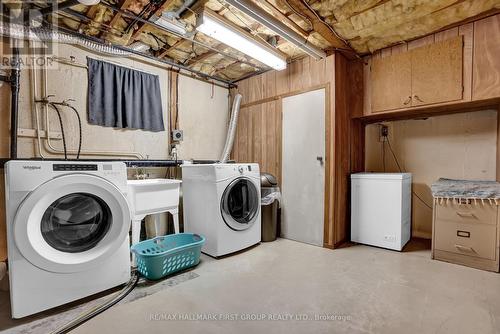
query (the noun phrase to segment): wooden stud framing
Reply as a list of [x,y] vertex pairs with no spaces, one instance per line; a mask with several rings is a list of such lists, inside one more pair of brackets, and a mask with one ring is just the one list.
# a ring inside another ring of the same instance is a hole
[[302,0],[288,0],[288,3],[297,11],[305,15],[311,22],[313,26],[314,31],[318,32],[321,36],[327,40],[332,46],[336,48],[354,52],[350,46],[348,45],[334,33],[332,32],[331,28],[324,22],[318,18],[317,14],[310,9]]
[[[153,15],[160,16],[161,16],[164,11],[172,4],[174,3],[174,0],[165,0],[161,6],[155,11]],[[134,32],[130,40],[130,43],[134,42],[140,35],[143,31],[146,26],[146,23],[142,22],[141,21],[138,25],[138,29]]]

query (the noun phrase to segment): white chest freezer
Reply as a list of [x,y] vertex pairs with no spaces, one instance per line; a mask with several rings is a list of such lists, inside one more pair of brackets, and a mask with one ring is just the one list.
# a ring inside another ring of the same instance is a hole
[[351,241],[354,242],[401,251],[410,238],[411,234],[411,190],[412,178],[410,173],[357,173],[351,175]]

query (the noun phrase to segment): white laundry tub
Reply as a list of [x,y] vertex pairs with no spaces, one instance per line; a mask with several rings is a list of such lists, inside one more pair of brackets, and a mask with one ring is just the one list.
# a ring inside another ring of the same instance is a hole
[[127,195],[132,215],[132,244],[139,242],[140,230],[141,222],[146,216],[160,213],[169,212],[174,216],[174,222],[175,232],[179,234],[178,211],[180,192],[180,185],[183,181],[170,179],[147,179],[143,180],[131,180],[127,181],[128,191]]
[[147,179],[143,180],[131,180],[127,181],[128,189],[128,196],[132,211],[133,216],[143,216],[151,214],[165,212],[174,207],[178,207],[180,194],[180,185],[182,181],[171,179]]

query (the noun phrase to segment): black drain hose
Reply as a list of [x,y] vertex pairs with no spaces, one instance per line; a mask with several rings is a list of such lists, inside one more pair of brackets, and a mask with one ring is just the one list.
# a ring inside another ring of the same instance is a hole
[[[67,148],[65,134],[64,127],[60,110],[59,109],[54,103],[49,103],[49,105],[53,107],[55,110],[57,114],[59,120],[62,136],[63,145],[64,151],[64,155],[66,161],[67,159]],[[47,138],[49,136],[48,132],[47,134]]]
[[91,319],[115,305],[128,295],[135,287],[137,285],[139,278],[139,274],[134,269],[132,276],[130,280],[124,288],[114,297],[113,297],[102,304],[82,314],[70,322],[50,334],[65,334],[81,325]]
[[76,159],[80,159],[80,157],[82,146],[82,123],[81,118],[76,108],[68,104],[67,106],[71,109],[73,110],[77,117],[79,125],[79,142],[78,151]]

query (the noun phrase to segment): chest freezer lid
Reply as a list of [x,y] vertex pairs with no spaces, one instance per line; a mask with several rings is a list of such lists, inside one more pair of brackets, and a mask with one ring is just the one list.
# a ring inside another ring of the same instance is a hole
[[372,172],[374,173],[356,173],[351,175],[351,179],[364,179],[381,180],[379,179],[388,180],[397,180],[410,179],[411,177],[411,173],[378,173]]

